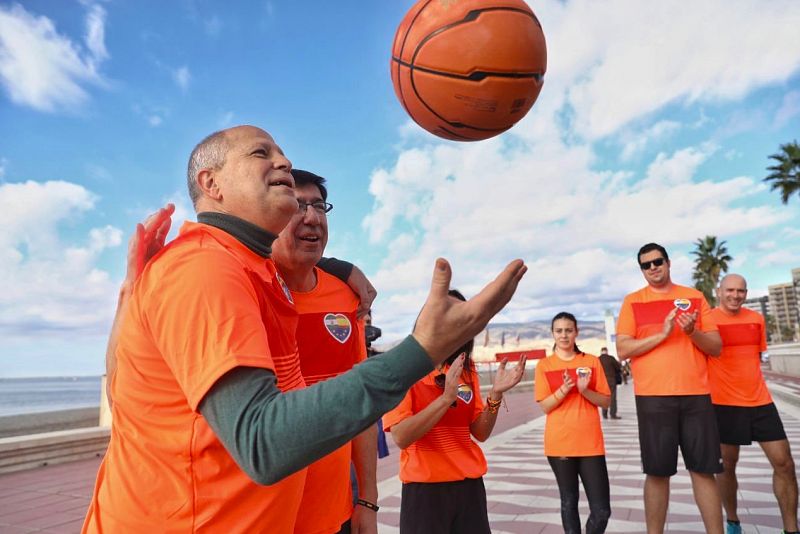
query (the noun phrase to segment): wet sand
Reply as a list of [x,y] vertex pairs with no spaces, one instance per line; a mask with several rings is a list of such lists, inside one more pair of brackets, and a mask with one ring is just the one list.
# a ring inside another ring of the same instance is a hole
[[16,415],[0,416],[0,438],[78,428],[98,426],[99,417],[99,407],[89,407],[37,413]]

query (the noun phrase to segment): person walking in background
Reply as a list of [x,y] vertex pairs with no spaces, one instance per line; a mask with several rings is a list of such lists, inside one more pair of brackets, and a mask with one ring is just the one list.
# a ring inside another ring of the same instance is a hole
[[610,392],[600,360],[595,356],[583,353],[575,343],[579,332],[576,318],[571,313],[561,312],[552,319],[551,328],[555,342],[552,354],[537,363],[535,374],[535,399],[547,416],[544,439],[544,452],[555,475],[560,492],[562,525],[566,534],[581,534],[581,525],[578,507],[580,478],[589,503],[590,513],[586,523],[586,534],[604,533],[611,513],[609,482],[605,454],[604,440],[597,406],[607,409],[610,402]]
[[736,473],[740,446],[758,442],[773,468],[773,490],[779,506],[785,534],[797,532],[798,489],[794,463],[782,421],[768,389],[761,370],[761,353],[767,349],[765,320],[758,312],[742,307],[747,295],[747,281],[739,274],[727,274],[720,282],[717,292],[719,305],[711,311],[719,330],[723,344],[721,357],[708,361],[711,393],[719,430],[724,471],[716,476],[727,518],[727,534],[742,534],[737,508],[738,483]]
[[[492,434],[504,393],[521,381],[525,366],[525,357],[521,358],[514,369],[507,369],[505,359],[499,366],[485,406],[481,398],[479,378],[471,358],[474,340],[469,340],[436,369],[414,385],[399,405],[384,416],[384,426],[401,450],[399,475],[403,484],[401,497],[400,534],[485,534],[490,532],[483,475],[487,472],[487,463],[482,451],[472,438],[483,442]],[[450,295],[464,301],[460,292],[451,289]]]
[[625,296],[617,323],[617,353],[621,359],[630,359],[635,378],[634,385],[643,471],[646,475],[644,491],[645,518],[649,534],[660,534],[664,530],[670,494],[670,477],[677,472],[677,456],[679,447],[692,482],[693,494],[708,533],[721,534],[723,530],[721,503],[714,475],[722,471],[719,439],[708,383],[706,355],[719,356],[722,343],[707,302],[698,290],[671,283],[670,262],[665,248],[655,243],[647,243],[637,252],[637,261],[647,283],[646,287]]
[[607,348],[603,346],[599,358],[603,368],[610,392],[610,404],[609,408],[602,408],[602,414],[604,419],[608,418],[610,412],[611,419],[622,419],[618,416],[617,397],[617,386],[622,383],[622,368],[620,363],[617,358],[609,354]]

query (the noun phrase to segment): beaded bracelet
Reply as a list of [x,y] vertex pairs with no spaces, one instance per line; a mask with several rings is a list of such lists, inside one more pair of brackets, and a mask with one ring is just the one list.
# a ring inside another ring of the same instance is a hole
[[495,401],[490,398],[487,397],[487,402],[488,410],[490,414],[495,414],[498,412],[499,408],[503,401],[502,399],[500,400]]

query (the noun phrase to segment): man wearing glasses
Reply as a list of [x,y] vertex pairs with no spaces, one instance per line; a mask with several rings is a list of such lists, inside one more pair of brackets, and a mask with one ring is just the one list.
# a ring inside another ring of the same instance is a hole
[[645,475],[644,500],[647,530],[650,534],[663,532],[669,500],[670,477],[677,472],[677,454],[680,449],[691,478],[695,498],[707,533],[723,533],[720,495],[713,475],[722,472],[719,438],[709,390],[706,356],[720,356],[722,343],[707,302],[700,291],[672,283],[670,275],[670,261],[666,250],[658,244],[648,243],[639,250],[637,259],[648,286],[625,296],[617,325],[617,350],[621,360],[630,359],[633,372],[642,463]]
[[[292,169],[299,209],[273,243],[272,258],[291,292],[299,317],[297,336],[301,371],[308,386],[347,371],[367,357],[364,328],[357,316],[359,298],[342,280],[318,268],[328,240],[328,214],[334,207],[327,200],[327,190],[324,178],[308,171]],[[319,534],[348,533],[352,530],[364,534],[377,534],[377,425],[372,425],[350,442],[309,466],[294,534]],[[351,458],[355,466],[359,492],[358,504],[353,508],[350,474]]]
[[[527,267],[517,259],[473,299],[462,303],[446,295],[452,274],[446,260],[437,260],[429,296],[419,315],[412,334],[393,349],[331,379],[306,387],[300,368],[296,331],[298,319],[292,296],[270,256],[272,243],[299,210],[290,162],[267,131],[251,126],[239,126],[209,135],[193,149],[186,175],[198,222],[185,222],[178,237],[149,260],[134,285],[117,337],[116,366],[111,385],[114,419],[109,447],[100,466],[83,533],[158,532],[293,533],[305,482],[307,466],[353,439],[401,400],[407,390],[462,344],[477,335],[512,296]],[[163,221],[171,211],[163,209],[151,223],[139,226],[129,249],[136,265],[148,257],[147,235],[163,246]]]

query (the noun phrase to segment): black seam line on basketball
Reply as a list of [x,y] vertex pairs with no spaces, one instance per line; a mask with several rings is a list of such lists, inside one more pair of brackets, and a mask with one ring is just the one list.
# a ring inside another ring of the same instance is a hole
[[532,78],[537,81],[543,80],[543,74],[536,72],[502,72],[476,71],[472,72],[468,75],[463,75],[441,71],[425,67],[418,66],[401,61],[399,58],[393,57],[391,60],[399,64],[398,69],[403,66],[412,70],[416,70],[427,73],[434,74],[446,77],[472,81],[481,81],[488,77],[508,78],[519,79]]
[[429,40],[440,33],[466,22],[472,22],[478,19],[481,14],[492,11],[508,11],[520,13],[533,19],[541,29],[541,24],[532,12],[517,8],[499,7],[493,7],[469,11],[462,20],[453,22],[435,30],[427,35],[426,37],[419,42],[412,58],[412,64],[422,46]]
[[[399,53],[401,58],[408,37],[415,23],[420,15],[424,10],[433,0],[429,0],[415,15],[409,25],[403,38]],[[405,108],[406,112],[410,114],[410,110],[405,101],[405,97],[402,88],[402,80],[400,74],[401,65],[397,65],[397,77],[399,93],[402,106]]]

